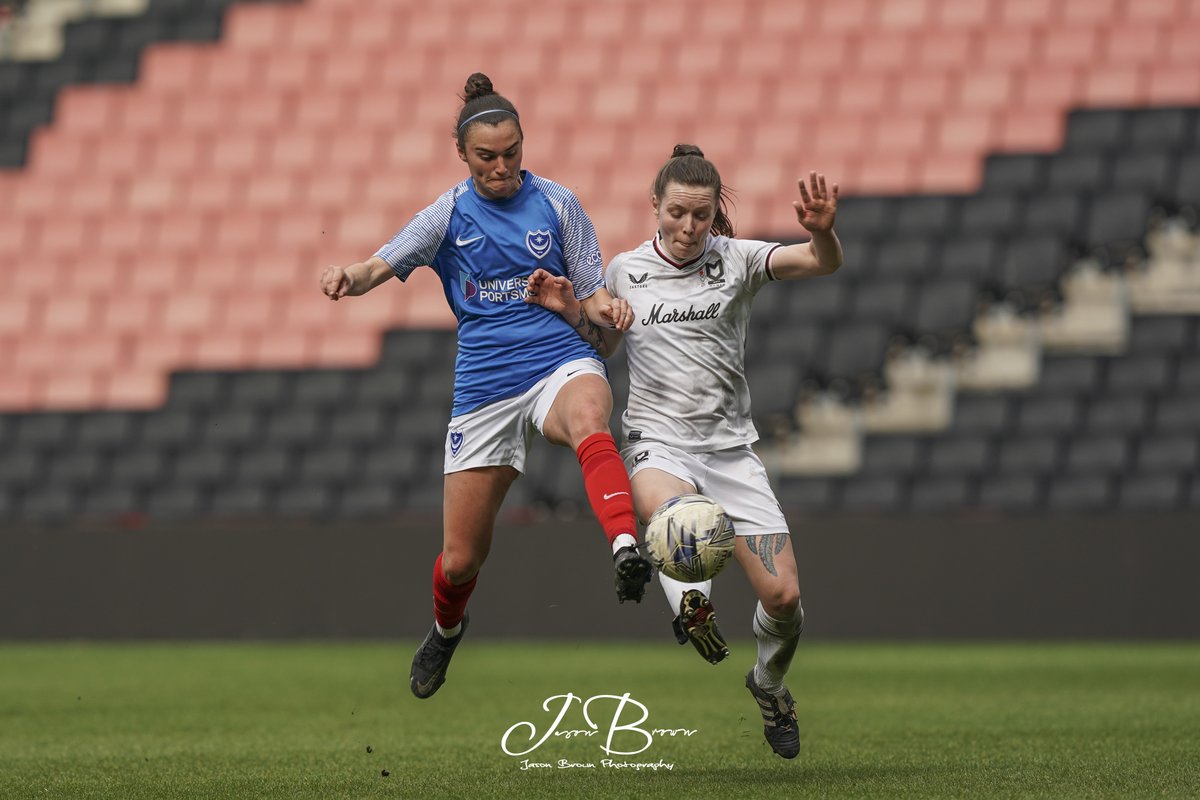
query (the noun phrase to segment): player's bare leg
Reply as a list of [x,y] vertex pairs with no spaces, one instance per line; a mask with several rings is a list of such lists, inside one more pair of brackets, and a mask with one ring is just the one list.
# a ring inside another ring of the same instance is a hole
[[579,459],[590,504],[608,540],[613,554],[616,591],[620,602],[630,599],[640,603],[652,571],[651,563],[637,549],[637,535],[629,478],[608,427],[612,406],[611,390],[606,380],[596,374],[583,374],[567,382],[559,391],[543,423],[543,436],[553,443],[570,447]]
[[[720,663],[729,653],[729,649],[717,626],[716,614],[710,599],[712,581],[690,584],[675,580],[659,572],[659,581],[671,610],[677,614],[671,624],[678,642],[682,645],[690,642],[705,660],[713,664]],[[696,486],[660,469],[647,468],[639,471],[632,479],[636,512],[644,524],[658,507],[673,497],[697,492]]]
[[803,626],[803,612],[801,607],[796,563],[789,536],[784,533],[763,535],[738,537],[735,547],[735,555],[759,598],[753,623],[758,655],[757,662],[746,676],[746,684],[759,706],[764,723],[764,734],[773,751],[785,758],[795,758],[801,748],[793,698],[782,682],[790,667]]
[[447,474],[444,483],[444,529],[443,550],[435,565],[434,577],[435,624],[414,656],[410,673],[410,688],[418,698],[427,698],[434,694],[445,681],[449,663],[469,623],[466,606],[478,573],[490,550],[495,520],[506,493],[518,474],[514,467],[496,467],[478,468]]

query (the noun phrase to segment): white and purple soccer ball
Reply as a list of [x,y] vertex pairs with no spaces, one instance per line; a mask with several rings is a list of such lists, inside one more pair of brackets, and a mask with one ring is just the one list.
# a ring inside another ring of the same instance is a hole
[[646,540],[649,558],[660,571],[667,576],[683,582],[700,582],[709,580],[720,572],[733,554],[735,537],[732,521],[721,505],[701,494],[683,494],[670,499],[657,509],[649,520],[646,531]]

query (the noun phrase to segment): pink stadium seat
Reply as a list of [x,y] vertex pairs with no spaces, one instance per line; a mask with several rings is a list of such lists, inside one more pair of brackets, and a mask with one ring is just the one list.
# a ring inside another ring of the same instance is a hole
[[848,72],[838,78],[836,84],[831,86],[833,90],[832,107],[841,113],[854,115],[876,111],[887,106],[889,99],[895,96],[893,77],[886,72],[859,73]]
[[922,157],[915,163],[916,181],[921,191],[935,193],[968,193],[978,190],[981,180],[982,166],[978,158],[973,154],[955,156],[939,154],[935,157]]
[[978,43],[974,31],[959,29],[939,30],[927,30],[919,36],[914,48],[916,66],[924,70],[956,70],[966,65],[971,65],[978,60]]
[[280,329],[263,330],[251,338],[250,344],[252,361],[256,366],[279,368],[311,366],[314,358],[313,342],[317,339],[317,334],[308,334],[301,331]]
[[[260,331],[274,328],[281,322],[285,293],[281,292],[256,291],[252,292],[238,291],[236,280],[227,292],[221,295],[219,325],[221,329],[240,332]],[[314,269],[314,276],[311,282],[311,291],[318,292]]]
[[282,37],[277,30],[275,34],[280,40],[281,46],[294,50],[321,54],[341,51],[344,31],[350,15],[334,9],[313,9],[306,13],[291,13],[280,16],[280,27],[285,28]]
[[1069,107],[1081,93],[1081,72],[1073,67],[1064,66],[1049,68],[1038,65],[1032,65],[1020,73],[1017,106],[1011,113],[1034,112],[1049,112],[1060,116],[1063,109]]
[[1037,28],[1024,27],[1001,28],[989,31],[980,37],[978,61],[983,65],[1017,67],[1030,63],[1034,58],[1038,48],[1038,43],[1041,33]]
[[115,334],[126,333],[137,335],[152,328],[159,314],[165,299],[163,294],[144,291],[139,286],[131,291],[125,291],[120,294],[119,300],[109,299],[100,304],[97,326],[98,330]]
[[868,155],[859,159],[855,175],[847,183],[847,193],[890,194],[903,192],[914,183],[916,172],[912,158],[891,156],[887,157]]
[[17,294],[5,293],[0,296],[0,335],[8,337],[23,333],[41,323],[39,309],[41,304],[28,294]]
[[1137,0],[1137,2],[1127,2],[1121,7],[1120,11],[1126,19],[1138,21],[1151,21],[1170,22],[1180,16],[1178,0]]
[[860,43],[856,50],[855,62],[858,68],[864,72],[873,73],[889,70],[904,70],[912,65],[914,37],[906,30],[893,30],[874,33]]
[[894,98],[893,103],[899,112],[920,112],[945,109],[949,104],[952,88],[955,84],[954,77],[945,70],[926,69],[918,71],[908,71],[898,76],[897,81],[893,88]]
[[61,351],[62,362],[58,365],[72,371],[99,373],[104,371],[107,366],[120,363],[123,357],[123,342],[120,337],[101,334],[89,331],[81,331],[57,337]]
[[173,95],[180,96],[190,94],[197,84],[200,73],[200,64],[211,46],[198,44],[169,43],[171,44],[152,44],[143,51],[140,67],[140,85],[144,91],[154,94]]
[[198,334],[210,329],[217,317],[215,298],[201,295],[181,294],[169,297],[163,309],[161,321],[164,332],[182,334],[187,333]]
[[1009,67],[993,67],[971,72],[960,76],[957,85],[955,106],[967,110],[986,110],[1006,108],[1012,101],[1016,93],[1016,71]]
[[1142,103],[1147,87],[1147,75],[1144,69],[1132,66],[1112,66],[1092,69],[1084,74],[1081,99],[1089,105],[1102,106],[1124,103]]
[[1070,23],[1102,21],[1114,18],[1119,8],[1124,3],[1119,0],[1064,0],[1061,13],[1063,20]]
[[378,361],[380,348],[380,338],[376,332],[348,332],[339,337],[317,337],[313,349],[313,366],[322,367],[357,367],[364,368],[372,365]]
[[57,95],[55,111],[55,128],[62,131],[94,134],[108,130],[114,125],[120,113],[122,96],[126,90],[117,89],[113,87],[82,86],[65,86]]
[[962,28],[981,29],[987,27],[990,23],[999,22],[998,18],[1001,0],[934,0],[933,18],[937,26],[943,28]]
[[1158,60],[1168,40],[1167,31],[1157,24],[1133,24],[1109,27],[1106,31],[1105,60],[1110,63],[1121,65],[1143,64]]
[[241,332],[224,329],[215,329],[198,338],[193,361],[197,367],[203,369],[237,369],[250,367],[253,363],[250,344],[247,336]]
[[108,408],[119,409],[137,409],[161,406],[166,398],[167,386],[167,376],[165,372],[157,369],[152,370],[129,368],[119,368],[109,372],[104,383],[102,404]]
[[835,32],[846,31],[865,31],[872,34],[877,23],[878,5],[870,0],[843,0],[835,4],[822,4],[820,21],[822,29]]
[[85,251],[95,234],[94,226],[82,215],[62,211],[55,216],[52,225],[41,225],[37,249],[32,251],[43,257],[56,258],[78,258],[78,254]]
[[177,124],[179,108],[182,104],[180,98],[138,91],[130,95],[124,106],[120,121],[120,128],[126,136],[150,132],[161,135],[167,132]]
[[1192,17],[1185,21],[1170,26],[1166,51],[1166,57],[1171,63],[1180,64],[1196,64],[1197,41],[1200,36],[1200,9],[1196,9]]
[[1035,109],[1024,111],[1007,112],[998,119],[997,145],[1004,151],[1029,152],[1047,152],[1055,149],[1061,145],[1064,126],[1063,114],[1055,108]]
[[146,139],[139,135],[120,132],[111,132],[95,140],[93,159],[85,167],[84,175],[94,175],[98,179],[103,178],[111,183],[114,177],[124,177],[145,168]]
[[92,408],[102,401],[104,394],[104,383],[96,374],[78,371],[46,375],[39,392],[39,405],[46,409],[78,410]]
[[1153,104],[1195,104],[1200,102],[1200,71],[1190,66],[1151,66],[1148,71],[1147,100]]
[[384,52],[393,41],[404,17],[402,9],[396,9],[396,14],[389,14],[376,10],[369,14],[351,13],[345,14],[347,21],[343,43],[344,48],[356,51],[362,49]]
[[[209,58],[205,60],[199,85],[205,89],[222,94],[242,94],[252,87],[259,76],[266,57],[263,53],[248,49],[232,49],[224,48],[218,58]],[[245,7],[239,3],[238,9]]]
[[165,372],[184,367],[192,363],[195,355],[195,341],[198,334],[167,331],[157,328],[152,336],[143,335],[137,338],[132,352],[128,360],[130,366],[142,370]]
[[999,22],[1008,26],[1020,26],[1035,25],[1044,26],[1052,24],[1056,17],[1057,9],[1054,3],[1043,0],[1005,0],[996,7],[996,14]]
[[798,9],[798,3],[794,0],[761,0],[755,27],[755,35],[766,34],[793,36],[803,28],[813,30],[821,29],[818,25],[820,8],[816,3],[808,2]]
[[595,119],[617,121],[629,119],[644,112],[646,94],[637,83],[606,83],[597,87],[591,97],[590,110]]
[[840,115],[816,127],[813,143],[814,149],[822,155],[860,154],[867,150],[865,146],[872,136],[872,127],[878,120],[862,115],[853,117]]
[[225,15],[223,42],[235,50],[246,51],[268,51],[276,49],[284,44],[285,28],[289,20],[287,15],[280,13],[281,9],[266,5],[237,3],[233,5]]
[[978,154],[986,151],[994,145],[996,134],[996,115],[989,111],[966,111],[950,112],[932,120],[933,130],[933,140],[938,151],[943,154]]
[[[1051,27],[1042,32],[1036,56],[1036,62],[1052,67],[1083,66],[1090,64],[1097,58],[1101,47],[1101,32],[1094,27],[1072,26]],[[1039,79],[1053,77],[1053,71],[1048,69],[1042,71]]]
[[[604,3],[606,4],[589,4],[584,6],[571,24],[575,26],[575,30],[586,31],[587,38],[598,41],[620,42],[635,25],[640,8],[632,4]],[[565,24],[564,21],[557,24]]]
[[918,154],[931,147],[934,138],[930,117],[927,113],[919,112],[900,112],[877,119],[870,128],[870,140],[868,147],[871,151],[881,153]]
[[178,118],[180,127],[192,132],[197,132],[219,138],[219,134],[225,129],[233,115],[235,105],[232,96],[201,90],[191,94],[181,106]]
[[909,30],[923,26],[932,18],[934,7],[932,0],[894,0],[884,5],[880,10],[879,25],[885,30]]
[[210,153],[212,168],[218,172],[233,173],[245,173],[255,170],[269,155],[267,143],[268,137],[249,132],[238,133],[230,131],[227,135],[215,138]]

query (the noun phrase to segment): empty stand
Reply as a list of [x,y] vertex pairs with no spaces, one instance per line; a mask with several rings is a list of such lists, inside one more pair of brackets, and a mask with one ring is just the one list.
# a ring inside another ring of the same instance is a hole
[[[677,139],[693,140],[713,156],[737,194],[741,235],[789,241],[801,234],[792,211],[796,177],[820,168],[843,187],[838,223],[848,263],[836,277],[766,287],[756,301],[749,353],[757,417],[766,431],[793,417],[795,399],[815,383],[853,400],[882,392],[898,333],[945,361],[976,345],[973,327],[980,296],[1010,300],[1031,319],[1058,303],[1062,276],[1080,253],[1100,253],[1110,269],[1137,253],[1148,219],[1200,204],[1200,54],[1193,42],[1198,6],[1131,3],[980,3],[844,4],[804,16],[793,3],[763,0],[732,8],[705,1],[686,17],[689,45],[677,48],[660,36],[675,10],[620,0],[600,11],[576,0],[533,14],[484,9],[461,25],[458,1],[430,10],[410,2],[310,0],[303,4],[170,0],[91,3],[105,14],[88,17],[77,2],[32,3],[58,22],[54,57],[0,61],[0,212],[0,264],[11,288],[0,304],[0,512],[46,519],[85,513],[381,513],[408,504],[440,508],[438,470],[452,384],[453,325],[435,278],[425,271],[350,302],[330,304],[314,288],[320,266],[363,258],[441,191],[464,177],[447,129],[471,52],[497,53],[496,42],[519,36],[523,46],[482,65],[523,110],[528,168],[575,188],[597,224],[606,257],[638,244],[652,229],[643,196],[654,170]],[[1125,355],[1046,356],[1038,386],[1001,395],[958,395],[947,431],[867,438],[861,475],[787,482],[780,494],[818,507],[953,508],[957,504],[1027,508],[1183,507],[1194,501],[1198,347],[1194,318],[1135,319]],[[801,33],[824,43],[823,80],[814,89],[781,79],[779,65]],[[521,482],[530,501],[583,503],[572,471],[554,461],[551,482]],[[362,485],[336,478],[360,463],[371,475]],[[616,58],[618,44],[642,55]],[[682,72],[705,80],[661,80]]]

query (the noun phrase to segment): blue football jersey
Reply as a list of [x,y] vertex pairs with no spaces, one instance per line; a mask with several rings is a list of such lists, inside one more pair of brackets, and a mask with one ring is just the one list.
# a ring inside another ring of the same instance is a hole
[[458,352],[456,361],[453,414],[457,416],[491,402],[518,395],[567,361],[583,357],[600,358],[592,346],[583,340],[561,316],[524,301],[526,278],[539,267],[572,280],[577,298],[585,299],[603,286],[603,263],[593,225],[571,191],[523,170],[521,188],[511,197],[493,201],[477,194],[470,179],[458,184],[421,212],[377,252],[402,281],[417,267],[428,265],[439,274],[448,303],[458,321]]

